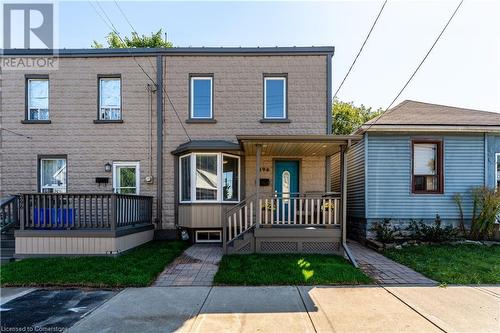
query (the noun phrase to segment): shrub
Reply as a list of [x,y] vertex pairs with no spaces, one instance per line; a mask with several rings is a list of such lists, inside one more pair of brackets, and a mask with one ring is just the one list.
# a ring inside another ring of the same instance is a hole
[[421,219],[420,221],[412,220],[406,230],[410,232],[412,238],[423,241],[432,242],[442,242],[452,240],[458,238],[459,231],[452,226],[441,227],[442,222],[440,216],[437,214],[433,225],[426,225]]
[[460,228],[464,236],[470,239],[479,240],[488,238],[492,236],[495,222],[500,214],[500,192],[487,187],[478,187],[472,189],[471,193],[473,206],[472,215],[472,219],[470,228],[467,232],[464,225],[463,210],[463,204],[461,194],[455,194],[454,199],[460,213]]
[[391,223],[391,219],[387,218],[381,222],[377,222],[372,226],[371,231],[375,232],[376,236],[376,240],[377,240],[383,243],[390,243],[394,241],[397,233],[400,231],[398,227],[393,226]]
[[493,189],[485,187],[479,187],[472,190],[473,206],[473,213],[471,226],[469,234],[469,238],[477,240],[488,238],[492,236],[494,228],[494,224],[497,218],[500,214],[500,191],[496,191]]

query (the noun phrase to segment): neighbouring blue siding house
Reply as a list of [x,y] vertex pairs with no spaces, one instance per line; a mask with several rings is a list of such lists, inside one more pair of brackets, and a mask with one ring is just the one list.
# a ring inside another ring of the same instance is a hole
[[405,101],[378,118],[364,124],[355,134],[363,134],[363,140],[349,148],[347,159],[348,166],[347,187],[348,196],[347,205],[347,229],[350,237],[361,239],[372,236],[370,230],[373,223],[389,218],[396,224],[407,224],[412,218],[432,222],[438,213],[444,223],[458,223],[459,211],[453,198],[456,193],[460,193],[463,199],[465,219],[470,219],[472,215],[471,189],[480,186],[497,187],[500,181],[500,114],[411,101]]

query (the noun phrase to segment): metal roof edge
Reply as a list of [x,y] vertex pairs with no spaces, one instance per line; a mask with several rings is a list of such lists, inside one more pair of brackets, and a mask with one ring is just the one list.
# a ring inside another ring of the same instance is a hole
[[284,54],[320,54],[333,55],[335,50],[334,46],[312,46],[310,47],[185,47],[163,48],[120,48],[82,49],[0,49],[0,53],[4,56],[53,56],[70,57],[111,56],[143,56],[166,55],[225,55],[232,54],[236,55],[267,54],[277,55]]

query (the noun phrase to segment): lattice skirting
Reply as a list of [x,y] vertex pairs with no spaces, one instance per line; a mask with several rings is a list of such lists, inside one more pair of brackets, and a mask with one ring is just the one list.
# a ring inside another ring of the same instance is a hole
[[334,254],[338,254],[340,251],[340,242],[323,241],[307,240],[308,241],[298,240],[287,241],[281,240],[264,240],[262,241],[258,241],[257,250],[262,253],[311,253]]

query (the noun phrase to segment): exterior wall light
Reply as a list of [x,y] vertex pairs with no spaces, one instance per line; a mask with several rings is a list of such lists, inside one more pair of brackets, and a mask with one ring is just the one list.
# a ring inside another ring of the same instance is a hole
[[112,168],[112,165],[108,162],[107,162],[104,167],[105,172],[111,172]]

